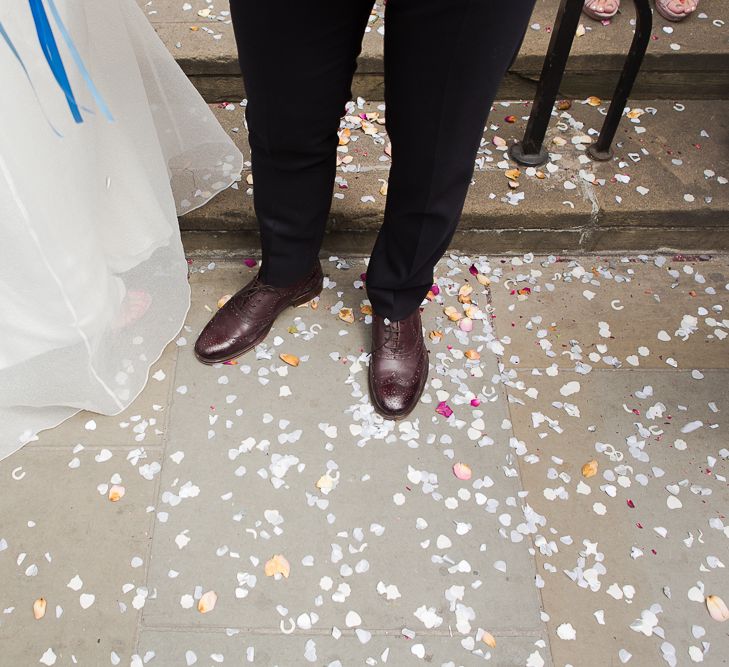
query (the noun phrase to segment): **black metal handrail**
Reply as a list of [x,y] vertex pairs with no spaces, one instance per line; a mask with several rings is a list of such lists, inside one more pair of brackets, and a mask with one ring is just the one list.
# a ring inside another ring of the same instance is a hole
[[[509,156],[520,165],[537,166],[548,162],[548,151],[542,146],[579,22],[584,0],[562,0],[557,15],[548,50],[538,84],[532,108],[523,139],[511,145],[508,150]],[[634,36],[621,75],[614,92],[597,141],[588,147],[587,152],[593,159],[602,161],[609,160],[612,156],[611,146],[627,101],[638,73],[650,40],[652,25],[652,14],[648,0],[633,0],[636,10],[636,22]]]

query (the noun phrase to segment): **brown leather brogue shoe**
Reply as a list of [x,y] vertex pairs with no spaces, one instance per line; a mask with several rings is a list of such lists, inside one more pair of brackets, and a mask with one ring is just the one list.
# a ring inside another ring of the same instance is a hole
[[288,287],[277,287],[265,284],[260,279],[258,274],[223,305],[204,328],[198,338],[194,349],[196,357],[206,365],[228,361],[252,349],[265,338],[278,315],[289,306],[296,306],[307,302],[320,294],[323,284],[322,264],[317,260],[315,267],[307,277]]
[[421,397],[428,375],[428,351],[423,338],[420,311],[418,307],[413,314],[400,321],[387,321],[375,313],[373,317],[372,332],[372,349],[368,375],[371,400],[377,412],[386,418],[398,420],[407,416],[413,409]]

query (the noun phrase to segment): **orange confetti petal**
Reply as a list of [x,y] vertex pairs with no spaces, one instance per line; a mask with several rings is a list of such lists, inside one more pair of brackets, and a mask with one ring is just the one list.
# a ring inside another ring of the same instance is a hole
[[45,599],[42,597],[36,600],[33,604],[33,609],[34,617],[37,621],[44,616],[46,611],[47,603]]
[[217,595],[213,590],[205,592],[198,602],[197,608],[200,613],[206,613],[214,609],[217,599]]
[[297,356],[285,353],[281,353],[279,356],[282,361],[291,366],[295,367],[299,365],[300,361]]
[[444,309],[444,313],[448,318],[448,319],[452,321],[456,321],[460,320],[463,316],[460,312],[453,307],[449,306]]
[[479,283],[484,286],[489,286],[491,281],[490,280],[486,275],[479,273],[476,277]]
[[471,296],[470,296],[473,292],[473,287],[468,283],[466,283],[460,287],[458,294],[458,299],[460,303],[466,304],[471,302]]
[[290,572],[290,565],[286,558],[282,555],[278,554],[265,563],[264,571],[266,576],[274,576],[277,574],[281,574],[288,579]]
[[342,308],[338,314],[339,319],[345,322],[350,323],[354,323],[354,316],[353,312],[351,308]]
[[706,598],[706,606],[712,618],[720,623],[729,620],[729,610],[723,600],[718,595],[708,595]]
[[583,465],[581,470],[582,474],[585,478],[589,478],[595,476],[598,470],[598,464],[596,460],[591,460]]

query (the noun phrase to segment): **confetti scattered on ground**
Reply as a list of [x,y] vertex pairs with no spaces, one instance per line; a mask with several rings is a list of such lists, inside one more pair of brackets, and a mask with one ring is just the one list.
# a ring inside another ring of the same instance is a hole
[[257,271],[255,260],[192,261],[193,304],[185,328],[152,370],[149,387],[127,412],[114,418],[82,413],[1,463],[0,575],[5,582],[0,631],[7,664],[193,665],[198,664],[322,664],[552,665],[583,664],[585,655],[605,655],[605,664],[719,664],[726,653],[727,465],[729,261],[724,257],[646,256],[614,257],[471,257],[450,254],[439,265],[423,314],[431,362],[429,383],[415,412],[403,422],[384,421],[372,411],[366,387],[371,312],[361,280],[367,265],[359,258],[325,259],[325,288],[318,300],[285,312],[263,344],[234,363],[205,368],[191,354],[195,337],[222,299],[240,287]]
[[[729,500],[727,485],[729,386],[729,262],[726,257],[679,256],[483,258],[452,255],[440,263],[423,317],[431,364],[429,384],[412,418],[396,424],[373,413],[366,387],[371,312],[364,288],[362,259],[335,257],[324,263],[328,276],[322,298],[284,314],[262,346],[235,361],[208,369],[195,361],[190,348],[204,323],[257,269],[256,259],[191,262],[194,302],[185,328],[152,370],[148,387],[130,409],[116,417],[80,414],[0,463],[1,665],[350,665],[581,665],[602,655],[605,664],[654,665],[723,664],[727,655]],[[671,207],[688,213],[717,210],[729,186],[721,125],[694,102],[639,102],[625,109],[613,162],[593,164],[586,157],[608,102],[588,94],[583,99],[559,100],[548,138],[550,161],[541,168],[522,168],[506,158],[507,140],[521,135],[529,109],[523,102],[498,102],[490,118],[478,156],[469,203],[513,210],[523,226],[525,206],[557,191],[560,211],[606,212],[660,209],[665,203],[660,181],[669,174]],[[354,201],[374,220],[387,196],[392,149],[386,132],[384,103],[357,98],[341,122],[335,200]],[[232,63],[233,41],[227,2],[138,0],[163,39],[182,61],[197,63],[202,50],[215,61]],[[653,54],[692,55],[686,30],[718,42],[727,29],[715,1],[675,29],[657,18],[650,47]],[[604,24],[582,21],[573,50],[592,49],[630,20],[626,12]],[[382,3],[377,2],[366,30],[365,53],[381,48],[384,26]],[[244,137],[243,101],[219,104],[232,134]],[[553,26],[545,20],[532,23],[526,38],[545,47]],[[250,202],[254,181],[248,172],[236,187]],[[678,118],[684,131],[677,135],[665,131]]]

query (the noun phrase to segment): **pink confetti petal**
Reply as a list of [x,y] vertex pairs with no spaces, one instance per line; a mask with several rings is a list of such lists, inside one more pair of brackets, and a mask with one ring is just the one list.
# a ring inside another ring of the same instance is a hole
[[453,413],[452,409],[449,407],[445,401],[440,402],[436,408],[436,412],[437,412],[447,418],[451,416]]
[[469,332],[473,330],[473,322],[470,318],[466,317],[460,320],[458,324],[459,328],[465,332]]
[[460,462],[453,465],[453,472],[456,477],[460,480],[470,480],[472,475],[471,468],[466,464]]

